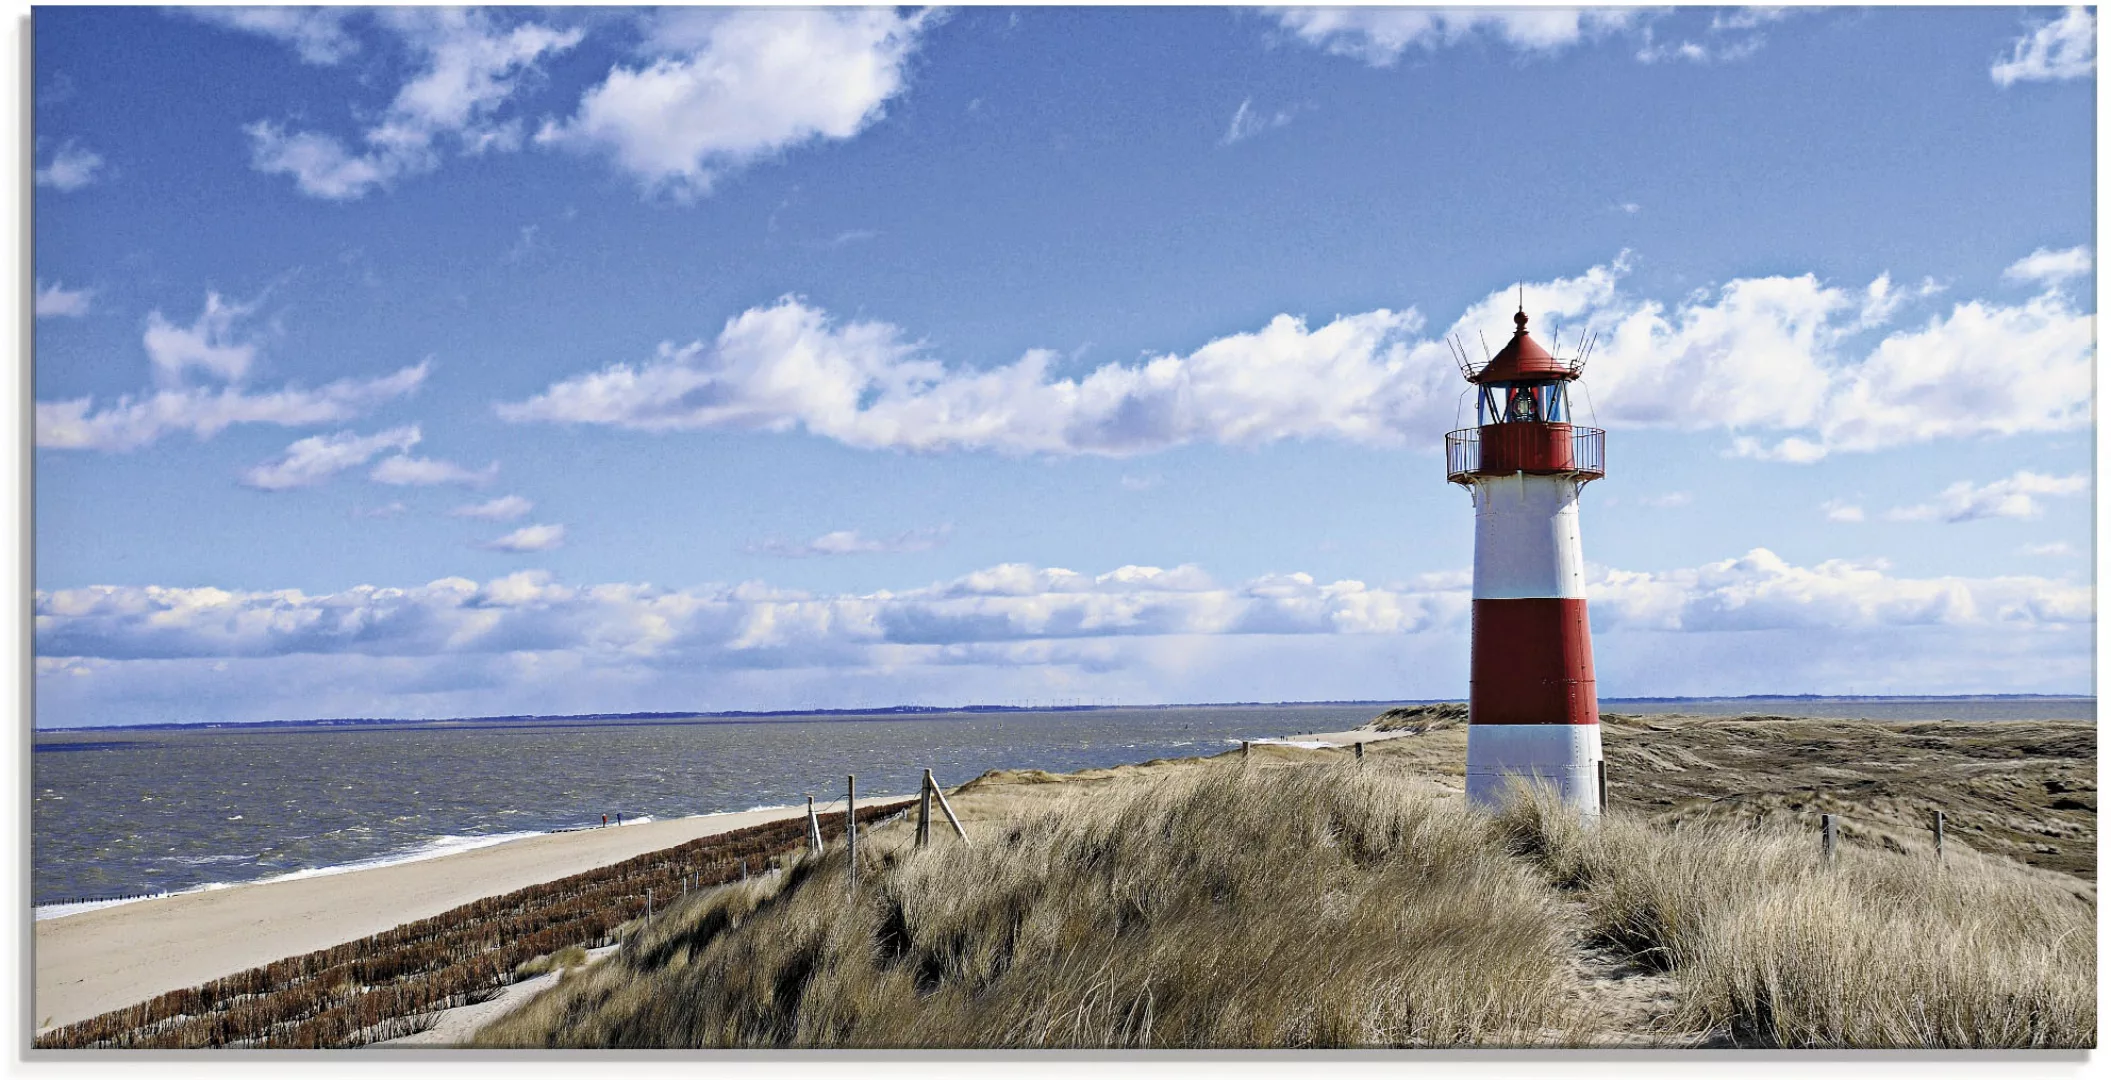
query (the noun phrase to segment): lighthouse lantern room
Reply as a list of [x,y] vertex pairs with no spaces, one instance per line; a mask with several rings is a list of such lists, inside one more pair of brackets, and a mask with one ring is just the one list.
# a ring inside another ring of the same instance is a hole
[[1583,485],[1604,475],[1604,431],[1572,424],[1569,389],[1582,373],[1587,346],[1572,360],[1559,359],[1531,337],[1521,304],[1511,341],[1481,366],[1466,362],[1463,348],[1456,349],[1463,373],[1474,386],[1477,426],[1450,432],[1446,438],[1448,479],[1469,488],[1476,513],[1466,795],[1473,805],[1499,804],[1515,776],[1556,789],[1563,803],[1592,818],[1604,807],[1604,770],[1582,563],[1578,498]]

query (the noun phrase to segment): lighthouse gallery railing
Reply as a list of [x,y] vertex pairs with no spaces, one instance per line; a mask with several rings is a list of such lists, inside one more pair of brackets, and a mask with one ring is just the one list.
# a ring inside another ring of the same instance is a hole
[[1519,422],[1456,430],[1446,435],[1447,474],[1450,482],[1468,484],[1475,475],[1505,475],[1517,472],[1541,474],[1573,473],[1585,481],[1602,477],[1605,471],[1604,430],[1558,423]]

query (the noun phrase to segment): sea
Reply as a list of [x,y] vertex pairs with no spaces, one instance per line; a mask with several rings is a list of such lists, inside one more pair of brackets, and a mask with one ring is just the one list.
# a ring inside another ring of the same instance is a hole
[[[823,809],[839,808],[847,777],[855,774],[861,799],[914,793],[925,767],[949,787],[999,767],[1063,771],[1222,752],[1240,742],[1348,729],[1367,722],[1393,702],[595,719],[494,718],[485,720],[99,728],[35,732],[31,755],[32,901],[42,919],[122,899],[411,861],[554,831],[685,816],[801,803],[810,794]],[[1602,712],[1749,714],[1889,720],[2095,719],[2095,698],[1789,698],[1603,699]]]

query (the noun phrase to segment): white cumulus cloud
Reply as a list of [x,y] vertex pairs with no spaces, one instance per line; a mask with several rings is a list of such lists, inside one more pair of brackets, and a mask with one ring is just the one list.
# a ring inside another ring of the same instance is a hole
[[2040,248],[2006,268],[2003,274],[2005,280],[2047,285],[2055,285],[2069,279],[2086,275],[2093,269],[2093,261],[2090,249],[2086,245],[2060,250]]
[[1646,14],[1637,8],[1496,8],[1302,7],[1279,9],[1274,13],[1282,26],[1308,44],[1376,66],[1391,66],[1410,47],[1432,52],[1440,46],[1455,45],[1478,36],[1487,36],[1526,53],[1553,53],[1631,26]]
[[82,317],[89,313],[94,289],[65,289],[62,283],[54,282],[48,285],[39,280],[35,286],[34,313],[36,318],[59,317]]
[[236,324],[254,313],[254,305],[232,303],[209,291],[202,314],[188,326],[173,325],[158,309],[150,313],[143,341],[156,381],[166,386],[180,382],[190,368],[225,381],[240,381],[247,375],[258,351],[254,343],[237,339]]
[[235,387],[166,389],[138,397],[125,395],[98,410],[93,397],[35,403],[36,445],[41,448],[128,451],[150,445],[166,435],[185,432],[205,439],[234,424],[259,423],[296,427],[342,422],[354,418],[378,404],[410,394],[424,383],[430,364],[422,363],[373,379],[341,379],[310,390],[291,385],[277,390],[250,392]]
[[35,168],[33,178],[36,185],[53,188],[61,192],[70,192],[92,184],[105,163],[100,155],[68,139],[46,164]]
[[748,553],[797,558],[820,556],[908,553],[932,550],[944,544],[950,532],[949,526],[911,531],[888,537],[866,537],[856,530],[840,530],[827,533],[808,541],[796,542],[772,539],[749,544]]
[[1828,521],[1843,523],[1859,523],[1866,520],[1866,511],[1862,506],[1845,502],[1839,499],[1825,501],[1820,507]]
[[523,516],[533,509],[533,502],[519,495],[510,494],[479,503],[459,506],[449,511],[450,516],[496,521],[513,520]]
[[421,434],[417,426],[404,426],[365,436],[349,431],[305,438],[292,443],[281,457],[248,470],[241,480],[246,486],[272,491],[317,485],[339,472],[362,465],[376,456],[389,451],[405,451],[420,441]]
[[482,469],[471,469],[446,460],[412,457],[405,453],[380,460],[369,473],[369,478],[376,482],[395,486],[482,485],[496,478],[499,465],[494,461]]
[[552,550],[562,545],[566,532],[565,525],[537,524],[523,527],[480,546],[490,550],[512,553],[532,553]]
[[[1335,320],[1314,330],[1294,317],[1280,316],[1259,332],[1220,339],[1186,356],[1165,356],[1136,367],[1108,365],[1081,380],[1049,378],[1057,354],[1035,350],[1011,365],[984,371],[959,371],[922,357],[896,327],[879,322],[836,323],[821,311],[791,298],[735,316],[713,342],[662,347],[653,362],[617,365],[557,383],[530,400],[498,406],[506,420],[606,424],[648,430],[731,428],[783,431],[799,428],[861,448],[985,449],[1008,453],[1127,454],[1200,440],[1242,444],[1318,434],[1393,443],[1390,417],[1424,404],[1455,371],[1434,361],[1442,348],[1427,342],[1428,362],[1411,364],[1401,337],[1421,323],[1415,313],[1384,310]],[[1442,393],[1446,418],[1455,389]]]
[[522,139],[518,122],[501,122],[496,115],[541,60],[568,50],[582,38],[578,29],[560,30],[531,21],[504,27],[485,9],[379,8],[375,17],[398,36],[422,65],[416,75],[402,85],[383,114],[362,132],[360,147],[349,147],[334,135],[293,131],[269,120],[248,125],[254,169],[290,175],[306,195],[333,200],[357,199],[404,176],[430,171],[439,164],[442,145],[451,141],[467,154],[516,147]]
[[2070,497],[2085,494],[2091,489],[2090,479],[2085,473],[2054,477],[2021,469],[2012,476],[1980,485],[1959,481],[1950,485],[1932,502],[1895,508],[1886,515],[1895,521],[1935,521],[1957,523],[1993,517],[2026,519],[2040,516],[2043,512],[2042,498]]
[[2088,77],[2094,74],[2094,62],[2096,21],[2092,9],[2077,6],[2067,8],[2060,19],[2039,24],[2013,42],[2008,57],[1995,63],[1989,71],[1993,81],[2006,88],[2020,81],[2059,81]]
[[304,63],[320,66],[333,65],[357,53],[360,43],[346,28],[346,22],[355,13],[353,9],[319,7],[230,6],[226,7],[191,7],[178,10],[194,19],[276,40],[293,47]]
[[889,8],[674,9],[655,15],[647,48],[651,61],[635,67],[618,65],[584,95],[573,117],[544,125],[537,139],[545,144],[605,155],[648,190],[686,199],[707,193],[718,175],[795,146],[821,139],[849,139],[881,117],[884,104],[905,87],[907,62],[931,16],[928,12],[901,13]]

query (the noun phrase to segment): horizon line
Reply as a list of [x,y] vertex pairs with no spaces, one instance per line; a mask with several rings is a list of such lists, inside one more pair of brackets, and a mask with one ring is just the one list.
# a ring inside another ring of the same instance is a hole
[[[683,719],[728,720],[792,717],[878,717],[962,713],[1063,712],[1197,708],[1367,706],[1398,706],[1465,703],[1461,698],[1426,699],[1345,699],[1068,705],[1020,705],[970,704],[951,706],[910,705],[768,710],[666,710],[571,714],[501,714],[448,717],[351,717],[232,721],[169,721],[54,727],[31,726],[31,734],[110,730],[164,730],[190,728],[321,727],[401,725],[449,725],[502,722],[555,723],[570,721],[650,721]],[[2095,700],[2094,693],[1868,694],[1803,694],[1631,696],[1600,697],[1599,702],[1797,701],[1945,701],[2034,699]]]

